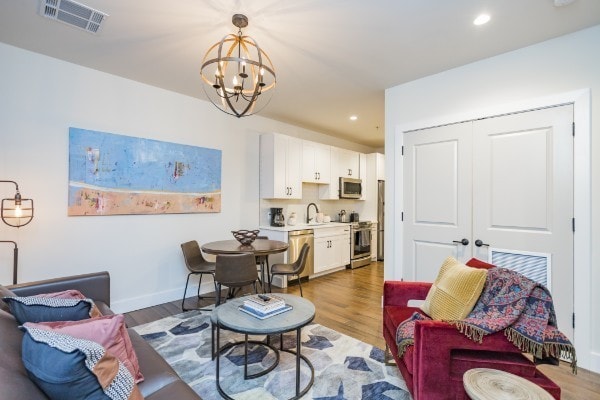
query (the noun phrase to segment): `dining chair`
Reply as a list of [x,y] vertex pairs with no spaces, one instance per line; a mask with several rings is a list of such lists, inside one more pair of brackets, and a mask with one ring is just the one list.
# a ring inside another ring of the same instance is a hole
[[221,289],[222,285],[227,286],[230,290],[232,296],[231,290],[239,289],[245,286],[252,285],[256,295],[257,291],[258,272],[256,266],[256,260],[254,254],[250,253],[240,253],[238,254],[221,254],[217,255],[216,260],[215,278],[216,284],[216,293],[217,297],[216,304],[218,306],[221,300]]
[[303,296],[300,275],[303,271],[305,267],[310,247],[311,246],[306,243],[305,242],[301,249],[298,257],[296,261],[290,264],[276,264],[272,265],[269,278],[269,291],[271,291],[271,287],[272,281],[274,275],[297,276],[301,294],[301,298]]
[[[182,311],[187,311],[193,309],[186,309],[184,305],[189,281],[191,275],[199,275],[199,279],[197,296],[199,300],[210,298],[216,298],[216,289],[217,287],[215,279],[215,270],[216,266],[214,262],[205,261],[197,241],[193,240],[181,244],[181,246],[186,266],[189,271],[187,278],[182,301]],[[200,296],[200,289],[203,275],[212,275],[215,286],[215,296]],[[193,308],[199,310],[207,310],[200,308]]]

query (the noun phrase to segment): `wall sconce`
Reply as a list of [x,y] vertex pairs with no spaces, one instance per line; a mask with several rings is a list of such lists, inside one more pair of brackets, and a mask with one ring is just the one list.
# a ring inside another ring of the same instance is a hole
[[2,199],[1,206],[1,219],[6,224],[13,227],[20,227],[29,224],[33,218],[34,214],[33,199],[23,199],[19,191],[18,185],[15,181],[0,180],[0,183],[11,183],[15,185],[16,191],[14,198],[8,198]]
[[[0,180],[0,183],[11,183],[15,185],[16,191],[14,198],[8,198],[2,199],[0,211],[0,217],[4,223],[10,226],[19,228],[30,223],[34,215],[33,199],[23,199],[19,191],[18,185],[15,181]],[[13,255],[13,284],[17,284],[18,252],[17,242],[0,240],[0,243],[12,244],[14,246]]]

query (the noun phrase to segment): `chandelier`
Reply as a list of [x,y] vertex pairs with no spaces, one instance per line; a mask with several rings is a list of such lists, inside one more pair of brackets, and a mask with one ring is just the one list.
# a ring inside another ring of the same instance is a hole
[[232,24],[238,28],[238,35],[232,34],[226,35],[221,41],[211,46],[204,57],[201,69],[201,76],[204,83],[203,88],[208,98],[217,108],[226,113],[238,117],[249,116],[261,110],[269,103],[272,92],[265,94],[276,85],[276,79],[275,70],[269,57],[250,36],[243,36],[241,29],[248,25],[248,18],[240,13],[232,16]]

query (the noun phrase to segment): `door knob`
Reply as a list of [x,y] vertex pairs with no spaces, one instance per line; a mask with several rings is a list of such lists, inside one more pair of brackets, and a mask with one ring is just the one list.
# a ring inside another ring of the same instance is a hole
[[461,244],[465,246],[467,246],[469,244],[469,240],[465,238],[461,239],[463,240],[457,241],[453,241],[453,243]]
[[478,239],[475,241],[475,245],[478,247],[485,246],[489,246],[489,244],[484,243],[479,239]]

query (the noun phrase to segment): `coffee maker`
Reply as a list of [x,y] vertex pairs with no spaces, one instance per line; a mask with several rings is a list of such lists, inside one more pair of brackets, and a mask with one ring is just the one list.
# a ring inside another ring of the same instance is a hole
[[283,213],[283,208],[271,208],[270,211],[270,225],[273,226],[281,227],[285,226],[285,221]]

